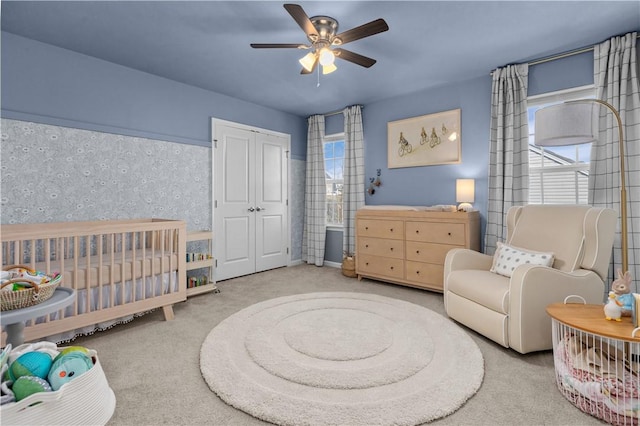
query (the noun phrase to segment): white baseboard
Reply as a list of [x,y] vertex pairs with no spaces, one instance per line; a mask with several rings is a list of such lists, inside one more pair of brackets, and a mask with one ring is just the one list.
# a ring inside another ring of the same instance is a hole
[[[342,267],[342,263],[334,262],[325,260],[323,263],[323,266],[333,267],[336,268],[340,268]],[[293,261],[292,261],[287,265],[290,267],[300,265],[304,263],[301,259]]]

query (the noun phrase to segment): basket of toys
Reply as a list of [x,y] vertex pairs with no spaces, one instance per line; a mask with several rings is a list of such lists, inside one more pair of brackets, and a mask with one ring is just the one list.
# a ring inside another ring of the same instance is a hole
[[56,288],[60,285],[62,277],[59,273],[48,275],[34,270],[24,265],[11,265],[4,268],[0,277],[0,311],[5,311],[29,307],[48,300],[53,294]]
[[96,351],[80,346],[57,347],[53,342],[37,342],[18,346],[12,350],[8,344],[0,356],[0,362],[2,374],[0,414],[3,424],[14,425],[105,425],[114,414],[116,402],[115,395],[109,384],[99,361]]

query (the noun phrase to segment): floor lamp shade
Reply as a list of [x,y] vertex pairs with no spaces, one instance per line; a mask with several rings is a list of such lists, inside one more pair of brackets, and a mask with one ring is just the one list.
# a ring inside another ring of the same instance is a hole
[[628,268],[627,211],[623,128],[620,114],[610,103],[597,99],[583,99],[554,105],[537,110],[535,114],[535,145],[542,146],[555,146],[574,145],[598,141],[599,132],[598,128],[600,113],[600,106],[606,107],[615,116],[618,126],[620,189],[621,248],[622,269],[626,272]]
[[564,103],[550,106],[536,111],[535,118],[535,144],[539,146],[557,146],[574,145],[595,142],[598,137],[598,104],[591,102],[575,102],[573,103]]

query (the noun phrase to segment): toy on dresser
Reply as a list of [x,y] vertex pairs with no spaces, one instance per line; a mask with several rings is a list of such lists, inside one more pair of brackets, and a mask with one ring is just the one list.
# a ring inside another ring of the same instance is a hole
[[621,269],[617,270],[618,278],[614,280],[611,287],[611,291],[615,293],[617,300],[621,302],[622,306],[622,316],[631,316],[633,309],[634,297],[631,291],[631,285],[632,279],[630,274],[628,271],[623,273]]
[[608,300],[604,307],[605,318],[608,320],[612,320],[620,322],[622,314],[622,303],[617,300],[616,294],[612,291],[610,291]]
[[2,392],[1,404],[19,401],[37,392],[44,392],[57,391],[66,383],[76,378],[90,369],[93,365],[93,361],[86,348],[79,346],[73,346],[65,348],[59,350],[54,343],[46,342],[21,345],[11,351],[11,345],[7,345],[0,357],[0,363],[2,382],[0,388]]

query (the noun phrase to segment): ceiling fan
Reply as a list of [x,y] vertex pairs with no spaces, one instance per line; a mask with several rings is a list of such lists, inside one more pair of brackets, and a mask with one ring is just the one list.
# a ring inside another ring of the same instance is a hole
[[298,61],[304,66],[300,74],[311,74],[320,63],[324,74],[329,74],[337,69],[334,63],[336,57],[359,65],[368,68],[375,64],[376,60],[342,48],[333,48],[341,45],[389,30],[387,23],[382,19],[378,19],[338,34],[338,20],[327,16],[314,16],[309,18],[301,6],[296,4],[283,4],[285,8],[306,34],[310,44],[267,44],[251,43],[252,48],[285,48],[312,49],[309,53]]

